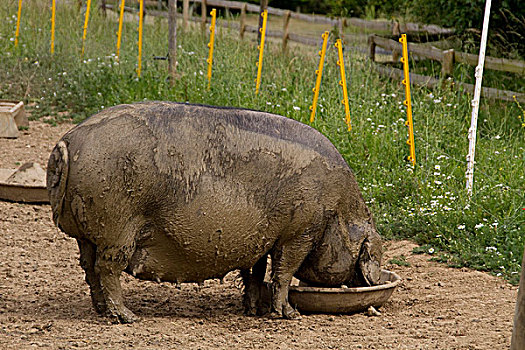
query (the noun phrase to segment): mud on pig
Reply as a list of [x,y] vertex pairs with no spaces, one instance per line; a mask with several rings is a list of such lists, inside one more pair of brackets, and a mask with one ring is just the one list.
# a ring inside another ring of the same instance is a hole
[[[140,279],[178,283],[197,282],[220,277],[235,269],[240,269],[244,284],[244,306],[248,315],[259,312],[269,294],[272,315],[296,319],[300,314],[288,303],[288,289],[293,276],[314,286],[353,286],[378,284],[380,275],[381,243],[372,216],[363,199],[352,171],[329,140],[309,126],[281,116],[249,110],[163,102],[146,102],[108,108],[86,120],[64,135],[55,147],[48,162],[47,183],[54,221],[61,230],[78,241],[81,266],[85,272],[95,310],[117,322],[132,322],[138,319],[123,303],[120,275],[124,271]],[[263,293],[268,254],[271,258],[270,293]]]

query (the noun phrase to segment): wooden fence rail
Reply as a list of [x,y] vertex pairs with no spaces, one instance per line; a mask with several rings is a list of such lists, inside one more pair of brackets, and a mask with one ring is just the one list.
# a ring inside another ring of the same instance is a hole
[[[409,43],[409,51],[411,54],[442,62],[442,75],[451,75],[453,71],[453,66],[455,62],[468,64],[476,67],[478,63],[478,58],[476,55],[450,50],[441,50],[434,47],[419,44]],[[525,74],[525,62],[521,61],[489,57],[486,57],[485,64],[485,68],[489,69],[509,72],[521,74]],[[401,43],[393,40],[372,35],[368,39],[369,49],[369,57],[373,63],[375,60],[375,50],[376,46],[391,50],[394,57],[398,57],[401,49]],[[520,102],[525,102],[525,94],[506,90],[500,90],[483,86],[482,93],[484,97],[509,101],[513,101],[514,97]],[[434,87],[440,83],[439,79],[411,73],[410,78],[412,83]],[[401,77],[402,71],[398,69],[386,67],[377,66],[375,70],[384,75]],[[472,93],[474,90],[474,85],[461,82],[455,82],[456,85],[460,86],[466,91]]]
[[[320,15],[310,14],[306,14],[270,7],[268,7],[268,14],[274,16],[279,16],[283,17],[287,16],[288,11],[291,18],[311,23],[324,24],[341,28],[348,26],[352,26],[373,31],[384,31],[396,34],[396,32],[413,33],[420,33],[450,35],[456,31],[452,28],[443,28],[436,25],[432,25],[413,23],[398,23],[394,21],[378,20],[368,20],[357,18],[345,18],[347,17],[336,18]],[[243,10],[249,13],[260,13],[260,6],[253,4],[238,1],[216,0],[204,0],[204,7],[208,6],[217,7],[228,9]],[[160,2],[157,0],[147,0],[146,4],[154,7]],[[203,0],[188,0],[196,4],[202,4]],[[106,4],[107,8],[112,8]]]
[[[332,18],[327,16],[306,14],[295,12],[290,12],[291,18],[312,23],[326,24],[332,26],[347,26],[351,25],[357,27],[374,31],[386,31],[393,32],[395,28],[403,32],[412,32],[410,33],[424,32],[430,34],[452,34],[455,30],[452,28],[443,28],[436,25],[432,25],[413,23],[397,23],[393,21],[377,20],[366,20],[358,18]],[[240,10],[244,5],[247,12],[260,13],[260,6],[237,1],[213,0],[205,0],[207,5],[212,6]],[[276,16],[286,16],[287,10],[270,7],[268,7],[268,14]],[[195,3],[202,3],[202,0],[189,0]]]
[[[409,43],[409,51],[413,54],[441,62],[443,67],[443,73],[451,75],[454,62],[463,63],[473,66],[477,66],[478,62],[478,56],[476,55],[452,50],[441,50],[434,47],[420,44]],[[486,56],[484,65],[486,69],[510,72],[520,74],[525,74],[525,61],[513,60]],[[401,50],[401,44],[394,40],[380,37],[376,35],[371,35],[368,40],[369,46],[369,57],[374,61],[375,53],[375,45],[392,51],[394,55]]]
[[[267,30],[266,36],[276,38],[282,38],[283,42],[283,49],[286,49],[287,43],[289,41],[297,42],[298,43],[313,46],[317,46],[319,43],[319,39],[289,32],[288,27],[289,21],[286,21],[286,16],[284,19],[284,30],[282,31]],[[258,33],[258,27],[245,24],[245,20],[241,19],[239,23],[232,21],[218,21],[215,25],[222,27],[239,30],[241,38],[243,37],[245,32]],[[147,14],[151,16],[163,17],[167,18],[167,13],[163,11],[152,10],[148,10]],[[210,18],[204,17],[200,17],[192,16],[187,19],[194,22],[208,23]],[[135,13],[139,11],[135,8],[125,6],[125,11]],[[106,8],[112,10],[116,10],[118,6],[107,3]],[[206,4],[210,4],[211,1],[206,1]]]
[[[520,74],[525,74],[525,61],[513,60],[498,58],[490,57],[486,56],[484,66],[487,69],[510,72]],[[455,52],[455,62],[469,64],[467,65],[476,66],[478,63],[478,56],[473,54],[466,53],[460,52]]]
[[[287,42],[291,41],[311,46],[319,46],[321,41],[317,38],[291,33],[288,28],[290,18],[299,18],[303,20],[307,18],[311,21],[333,25],[348,25],[341,21],[317,16],[300,14],[293,12],[268,7],[269,13],[278,16],[283,16],[283,31],[267,30],[267,37],[282,38],[284,50],[287,46]],[[411,54],[435,60],[441,62],[443,75],[452,75],[454,62],[477,65],[477,56],[452,50],[443,50],[430,46],[420,44],[408,43],[409,50]],[[228,9],[241,9],[240,21],[220,21],[215,24],[221,27],[239,30],[241,39],[245,32],[258,33],[258,26],[247,25],[245,16],[247,12],[259,13],[260,8],[256,5],[235,1],[211,0],[205,0],[205,6],[224,7]],[[374,62],[376,46],[390,50],[395,58],[401,54],[401,44],[397,41],[371,34],[368,38],[368,50],[370,59]],[[525,62],[520,61],[486,57],[485,68],[506,71],[525,75]],[[484,87],[481,94],[488,98],[495,98],[512,102],[514,95],[518,101],[525,103],[525,94],[516,92]],[[412,83],[433,87],[441,83],[439,79],[411,73],[410,78]],[[384,30],[389,22],[370,24],[372,22],[354,18],[345,18],[344,21],[363,26],[367,26],[367,29]],[[381,74],[391,76],[402,77],[403,71],[393,68],[377,66],[375,69]],[[190,16],[187,20],[201,23],[204,29],[209,19],[201,13],[202,17]],[[474,85],[455,81],[456,85],[461,86],[466,92],[473,92]],[[167,11],[148,10],[148,15],[155,16],[167,17]],[[428,30],[429,26],[412,24],[416,30]],[[107,4],[105,8],[116,10],[118,6]],[[137,12],[136,8],[126,7],[124,11]],[[203,0],[189,0],[195,3],[202,3]]]
[[[481,95],[487,98],[508,101],[514,101],[514,96],[520,103],[525,103],[525,93],[519,93],[511,91],[498,89],[487,87],[482,87]],[[419,85],[431,88],[443,85],[445,81],[436,78],[414,73],[410,73],[410,82]],[[374,69],[381,74],[390,78],[403,79],[403,70],[386,66],[374,65]],[[463,90],[472,94],[475,86],[472,84],[454,81],[453,83],[463,89]]]

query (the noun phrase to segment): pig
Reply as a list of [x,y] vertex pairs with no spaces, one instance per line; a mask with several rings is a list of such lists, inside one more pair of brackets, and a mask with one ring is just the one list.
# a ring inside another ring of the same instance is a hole
[[[372,216],[363,199],[352,171],[330,141],[313,128],[283,116],[245,109],[164,102],[144,102],[108,108],[92,116],[66,133],[51,152],[47,169],[47,185],[54,223],[65,233],[77,240],[80,252],[80,264],[84,271],[95,311],[117,322],[130,323],[140,319],[123,304],[119,276],[124,271],[140,279],[175,283],[196,282],[222,277],[230,271],[239,269],[244,283],[244,306],[247,314],[257,314],[266,301],[271,305],[271,316],[293,319],[301,316],[288,302],[288,290],[293,276],[315,286],[372,285],[380,283],[382,243]],[[265,281],[267,257],[271,257],[271,278],[268,285]],[[267,284],[271,292],[263,292]]]

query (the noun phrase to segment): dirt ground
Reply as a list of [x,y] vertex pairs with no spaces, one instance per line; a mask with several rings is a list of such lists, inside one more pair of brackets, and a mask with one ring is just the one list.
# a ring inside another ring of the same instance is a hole
[[[295,321],[243,316],[238,275],[235,271],[228,275],[223,285],[217,280],[208,280],[202,288],[192,284],[183,284],[181,290],[170,284],[139,281],[125,274],[122,279],[127,306],[143,319],[140,323],[129,325],[114,325],[97,315],[91,307],[88,288],[78,261],[78,249],[75,241],[57,230],[50,219],[50,205],[30,205],[0,201],[0,349],[66,349],[79,348],[102,349],[407,349],[504,349],[509,347],[517,288],[496,277],[466,269],[453,269],[430,260],[430,255],[413,255],[414,244],[407,241],[385,241],[385,267],[399,274],[404,280],[381,310],[381,316],[369,317],[364,314],[346,315],[307,315]],[[54,127],[40,122],[31,122],[30,128],[17,140],[0,139],[0,168],[13,168],[27,161],[35,161],[45,167],[49,153],[62,134],[72,126],[67,124]],[[391,258],[405,255],[410,266],[399,266],[388,262]]]

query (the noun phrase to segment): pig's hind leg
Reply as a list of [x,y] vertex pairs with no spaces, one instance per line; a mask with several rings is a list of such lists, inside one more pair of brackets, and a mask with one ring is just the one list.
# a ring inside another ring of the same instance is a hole
[[103,298],[106,305],[105,315],[112,319],[113,323],[130,323],[140,320],[123,304],[122,290],[120,282],[120,276],[129,263],[129,258],[132,252],[125,246],[114,245],[105,249],[97,249],[94,271],[98,276]]
[[267,254],[260,258],[250,271],[250,269],[241,269],[241,275],[243,280],[244,288],[243,302],[246,314],[251,316],[258,315],[263,315],[269,312],[269,306],[271,303],[271,299],[267,291],[267,287],[264,282],[264,278],[266,273],[267,261]]
[[107,307],[103,294],[99,276],[95,272],[96,246],[92,243],[86,240],[77,239],[80,253],[80,264],[85,273],[85,279],[89,286],[93,306],[98,314],[106,313]]

